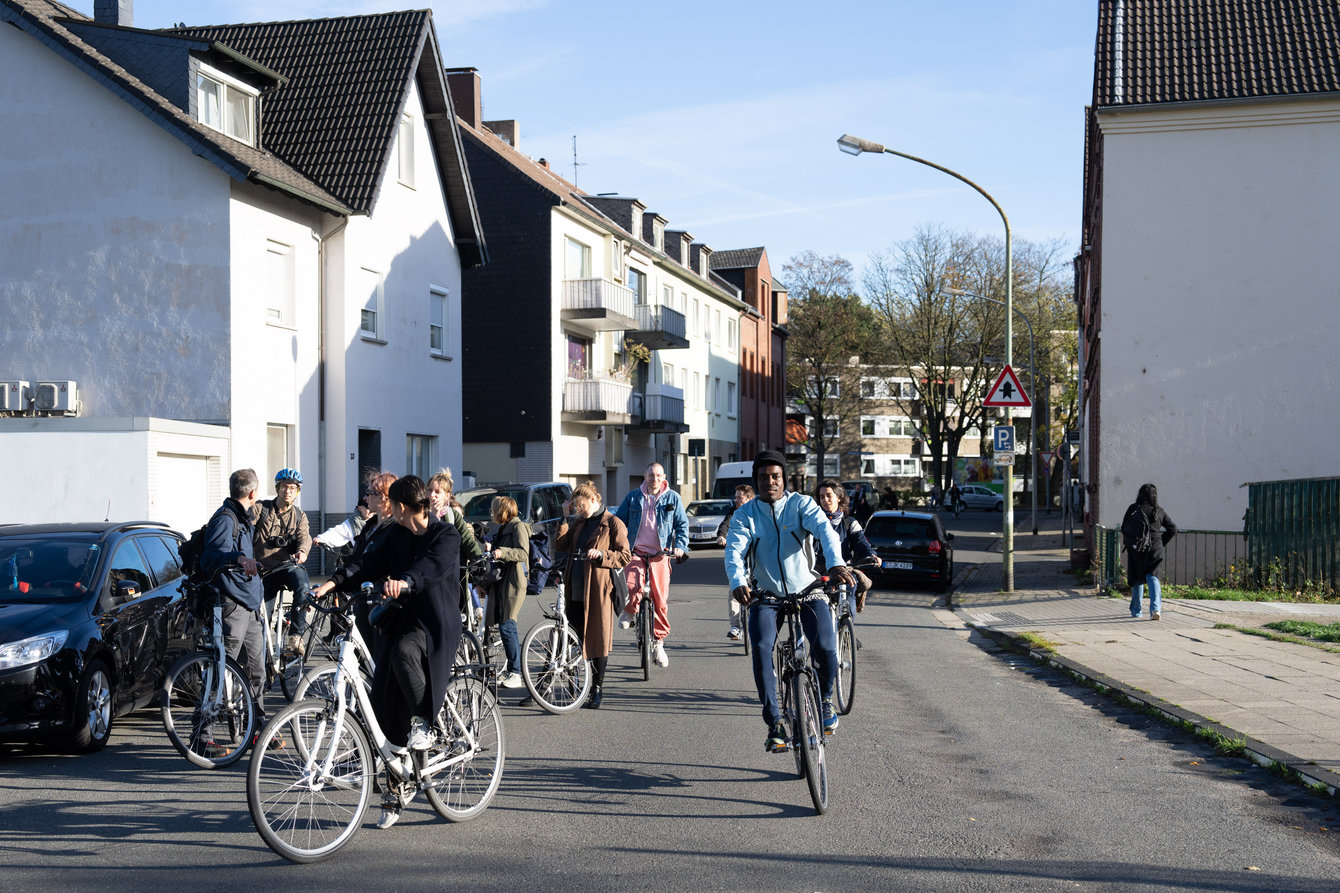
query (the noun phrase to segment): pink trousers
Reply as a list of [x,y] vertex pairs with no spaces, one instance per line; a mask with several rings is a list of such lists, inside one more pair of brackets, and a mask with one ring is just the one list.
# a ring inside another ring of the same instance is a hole
[[670,630],[667,602],[671,571],[671,556],[659,555],[645,559],[635,555],[624,570],[629,593],[628,601],[625,610],[630,616],[636,617],[644,590],[649,588],[653,607],[653,638],[659,641],[667,637]]

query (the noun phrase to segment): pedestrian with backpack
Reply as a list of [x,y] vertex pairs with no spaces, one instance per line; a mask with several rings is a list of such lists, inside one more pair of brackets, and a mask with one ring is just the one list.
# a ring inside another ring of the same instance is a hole
[[1146,587],[1149,591],[1150,620],[1161,619],[1161,587],[1158,575],[1164,559],[1164,546],[1176,535],[1177,527],[1158,503],[1156,486],[1150,482],[1140,486],[1136,502],[1130,505],[1126,511],[1121,527],[1124,547],[1128,557],[1128,575],[1132,592],[1130,606],[1131,615],[1135,619],[1142,618],[1142,604]]

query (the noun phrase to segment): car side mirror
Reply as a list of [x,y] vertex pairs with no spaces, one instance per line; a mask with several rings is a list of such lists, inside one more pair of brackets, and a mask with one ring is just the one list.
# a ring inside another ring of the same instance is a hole
[[947,532],[946,532],[945,536],[946,540],[953,540],[955,537],[953,533]]
[[121,603],[132,600],[142,593],[139,584],[133,580],[120,580],[115,583],[113,592],[115,601]]

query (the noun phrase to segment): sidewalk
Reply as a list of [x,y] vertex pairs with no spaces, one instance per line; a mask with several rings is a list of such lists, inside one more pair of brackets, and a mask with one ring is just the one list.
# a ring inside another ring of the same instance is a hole
[[937,609],[937,616],[949,626],[969,625],[994,638],[1018,640],[1021,633],[1033,633],[1053,644],[1055,652],[1034,652],[1037,656],[1175,717],[1215,730],[1229,738],[1245,738],[1248,751],[1258,763],[1280,762],[1312,782],[1325,783],[1333,796],[1340,785],[1340,654],[1304,645],[1278,642],[1228,629],[1214,629],[1217,622],[1249,627],[1284,618],[1332,622],[1340,620],[1340,605],[1305,605],[1164,599],[1161,621],[1131,619],[1127,598],[1098,598],[1091,587],[1077,588],[1067,569],[1069,557],[1059,533],[1047,530],[1036,536],[1015,531],[1014,593],[1002,593],[999,560],[979,564],[967,572],[952,595],[952,611]]

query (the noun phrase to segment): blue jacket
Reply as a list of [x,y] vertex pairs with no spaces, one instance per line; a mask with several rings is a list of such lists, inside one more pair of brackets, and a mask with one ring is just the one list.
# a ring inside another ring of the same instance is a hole
[[[678,549],[686,552],[689,546],[687,516],[679,494],[667,488],[656,503],[657,515],[656,528],[663,549]],[[638,487],[628,493],[613,514],[625,523],[630,547],[635,550],[636,541],[641,525],[644,495],[642,488]]]
[[[254,558],[253,545],[254,530],[246,512],[236,500],[229,497],[212,516],[206,527],[205,540],[200,558],[201,569],[210,575],[223,566],[237,563],[240,557]],[[215,585],[218,590],[250,610],[258,610],[263,600],[263,587],[260,575],[248,577],[239,570],[230,570],[216,578]]]
[[726,536],[725,563],[731,590],[750,585],[750,576],[757,580],[758,587],[783,595],[800,591],[818,579],[807,543],[811,535],[823,552],[824,567],[828,569],[844,565],[838,536],[824,512],[810,496],[788,492],[773,504],[756,498],[739,507],[735,512]]

